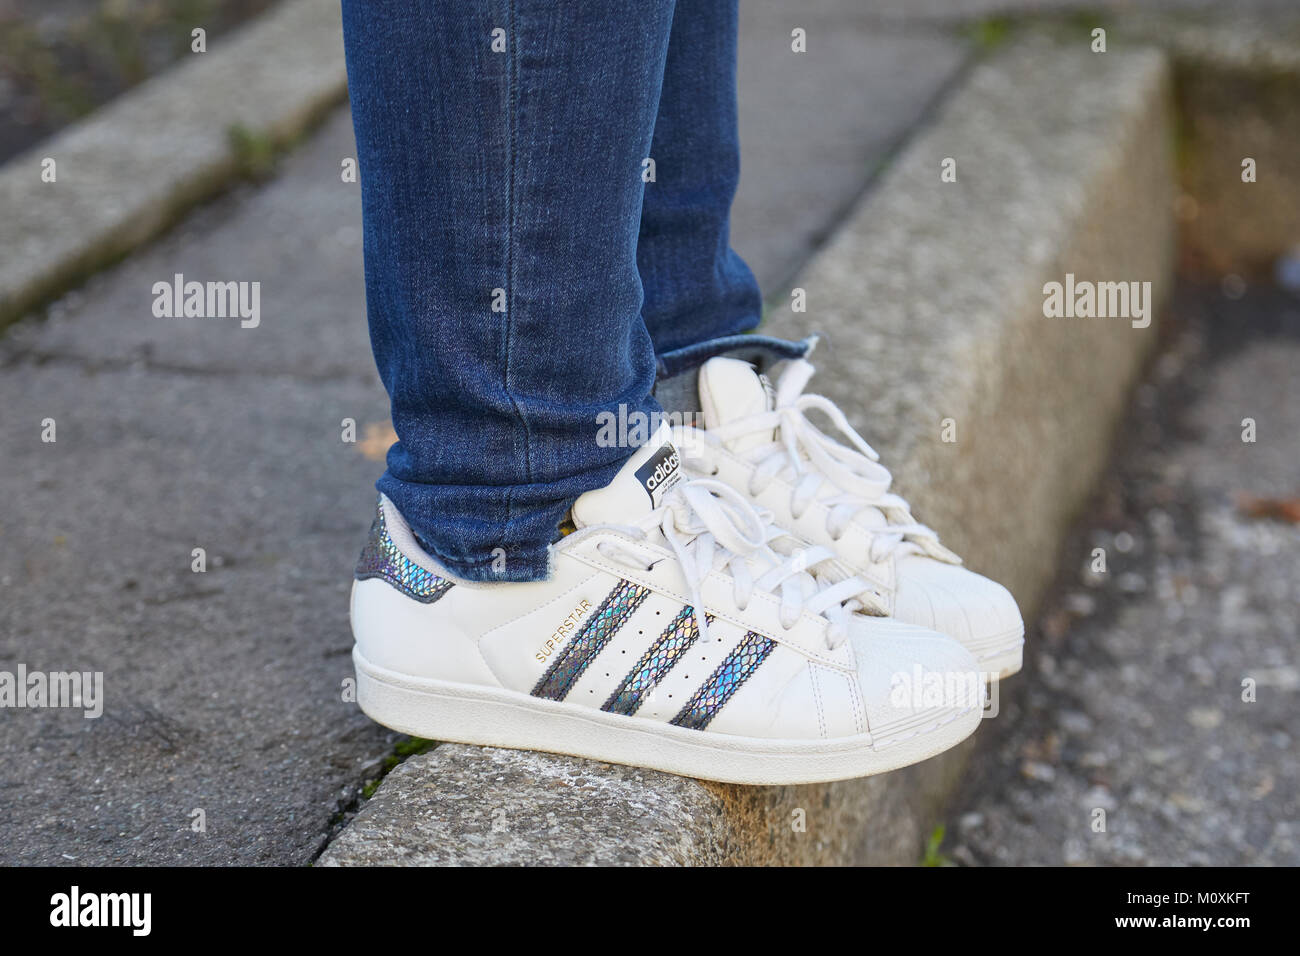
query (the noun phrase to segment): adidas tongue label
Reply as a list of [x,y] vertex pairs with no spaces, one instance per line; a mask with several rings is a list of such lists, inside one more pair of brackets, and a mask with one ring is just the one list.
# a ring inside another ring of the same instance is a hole
[[664,444],[648,461],[635,471],[636,476],[650,497],[652,508],[658,508],[667,492],[683,478],[680,468],[680,454],[672,444]]

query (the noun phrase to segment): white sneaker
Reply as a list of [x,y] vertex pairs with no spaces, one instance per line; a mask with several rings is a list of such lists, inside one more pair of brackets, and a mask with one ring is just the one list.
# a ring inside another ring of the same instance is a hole
[[399,731],[445,741],[563,753],[727,782],[788,785],[863,776],[911,764],[951,747],[975,730],[981,715],[983,686],[975,662],[959,644],[940,634],[855,612],[859,579],[826,584],[801,569],[832,557],[821,548],[783,559],[764,544],[773,531],[743,497],[717,481],[683,479],[668,427],[637,452],[608,487],[581,496],[572,510],[576,530],[554,544],[551,579],[532,583],[481,583],[457,580],[420,549],[393,503],[383,498],[356,572],[351,608],[359,705],[376,721]]
[[[864,605],[898,620],[939,631],[958,640],[974,655],[982,671],[1001,677],[1017,672],[1022,664],[1024,625],[1014,598],[1003,586],[961,567],[959,557],[940,544],[936,533],[915,521],[904,498],[889,492],[891,475],[830,399],[802,392],[814,370],[805,359],[788,361],[775,389],[746,362],[719,356],[703,364],[698,378],[704,429],[678,428],[675,437],[684,453],[687,472],[713,476],[745,494],[757,506],[770,512],[776,526],[790,533],[790,540],[772,542],[780,552],[796,546],[819,545],[832,549],[841,563],[840,575],[856,575],[869,586],[860,598]],[[847,447],[817,428],[805,415],[813,409],[824,413],[854,447]]]

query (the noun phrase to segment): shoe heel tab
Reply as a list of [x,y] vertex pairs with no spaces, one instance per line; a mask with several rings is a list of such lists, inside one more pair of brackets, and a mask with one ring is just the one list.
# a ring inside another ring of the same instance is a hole
[[408,556],[408,549],[415,547],[413,534],[391,501],[381,495],[377,503],[376,512],[366,543],[362,550],[354,572],[355,580],[381,579],[407,596],[421,603],[430,604],[442,598],[455,583]]

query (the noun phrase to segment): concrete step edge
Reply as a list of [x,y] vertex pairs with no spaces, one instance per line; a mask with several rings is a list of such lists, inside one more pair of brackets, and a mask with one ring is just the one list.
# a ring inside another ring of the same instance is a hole
[[[241,157],[230,131],[238,130],[273,147],[289,142],[347,96],[339,5],[331,0],[287,0],[239,30],[210,40],[207,53],[195,53],[0,167],[0,301],[0,328],[86,276],[151,239],[196,203],[210,197],[241,173]],[[43,160],[54,160],[54,182],[42,181]]]

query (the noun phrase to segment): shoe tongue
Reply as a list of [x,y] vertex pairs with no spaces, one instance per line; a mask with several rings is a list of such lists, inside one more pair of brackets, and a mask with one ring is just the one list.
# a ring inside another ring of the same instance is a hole
[[[770,382],[747,362],[727,357],[715,357],[704,363],[699,374],[699,393],[705,428],[712,429],[760,413],[772,410],[775,406],[775,393]],[[759,432],[740,436],[725,443],[733,452],[744,452],[772,441],[774,436]]]
[[685,478],[680,468],[680,454],[671,440],[671,429],[665,422],[646,444],[638,448],[607,486],[583,494],[575,502],[572,509],[572,518],[577,528],[598,524],[632,524],[659,506],[668,490]]
[[[706,431],[775,408],[776,400],[775,390],[766,376],[759,373],[748,362],[726,357],[714,357],[702,366],[699,376],[700,401]],[[774,430],[750,432],[724,442],[725,447],[733,453],[740,454],[777,440],[779,434]],[[859,511],[857,519],[870,527],[882,527],[888,523],[885,515],[875,507]],[[841,493],[828,481],[821,486],[816,497],[831,497]]]

